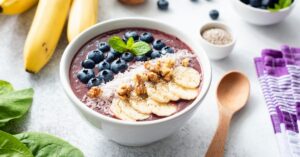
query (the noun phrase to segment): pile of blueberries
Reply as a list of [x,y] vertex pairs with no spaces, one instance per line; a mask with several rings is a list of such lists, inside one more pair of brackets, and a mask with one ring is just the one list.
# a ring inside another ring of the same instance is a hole
[[244,3],[256,8],[266,9],[269,8],[274,8],[274,5],[278,3],[280,1],[278,0],[240,0]]
[[[168,53],[174,53],[174,49],[168,46],[161,40],[155,40],[153,36],[150,32],[145,32],[140,35],[134,31],[129,31],[124,34],[123,39],[126,42],[131,36],[136,41],[143,41],[148,43],[152,46],[152,50],[147,53],[143,55],[138,56],[134,56],[131,52],[120,53],[115,51],[114,49],[109,46],[107,42],[100,42],[97,49],[89,52],[87,55],[86,59],[81,62],[82,69],[77,73],[77,78],[89,88],[100,85],[101,83],[105,83],[113,80],[115,74],[120,72],[124,72],[128,67],[128,62],[141,61],[146,61],[151,59],[158,58]],[[100,73],[96,76],[94,70],[96,70]]]

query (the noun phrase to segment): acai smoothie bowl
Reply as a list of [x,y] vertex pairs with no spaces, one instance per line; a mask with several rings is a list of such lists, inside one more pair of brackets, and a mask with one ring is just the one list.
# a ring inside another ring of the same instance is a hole
[[197,44],[187,37],[180,31],[173,27],[158,21],[144,18],[123,18],[103,22],[96,25],[83,32],[74,40],[69,44],[64,53],[60,65],[60,75],[64,90],[75,106],[80,112],[90,123],[99,128],[106,137],[120,144],[131,146],[139,146],[151,143],[166,137],[184,125],[198,107],[205,96],[209,88],[211,80],[211,69],[209,61],[203,49]]

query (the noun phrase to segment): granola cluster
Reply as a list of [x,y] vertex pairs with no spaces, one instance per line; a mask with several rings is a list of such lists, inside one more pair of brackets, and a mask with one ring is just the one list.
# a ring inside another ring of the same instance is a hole
[[91,98],[97,98],[101,96],[103,92],[100,87],[95,87],[97,86],[93,87],[88,91],[87,96]]
[[[164,59],[160,59],[155,62],[148,61],[144,63],[144,67],[147,71],[143,73],[137,74],[134,76],[133,81],[133,85],[128,84],[124,84],[119,87],[117,91],[117,94],[119,98],[124,99],[128,99],[130,95],[130,94],[133,90],[137,96],[143,96],[147,95],[147,89],[145,84],[146,82],[157,83],[164,81],[168,82],[172,80],[175,63],[175,59],[171,58],[166,58]],[[188,58],[182,60],[181,64],[184,66],[188,66],[189,62]]]

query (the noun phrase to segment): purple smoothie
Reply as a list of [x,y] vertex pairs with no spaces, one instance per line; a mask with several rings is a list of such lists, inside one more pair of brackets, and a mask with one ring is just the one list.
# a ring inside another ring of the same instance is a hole
[[[82,46],[72,60],[69,72],[69,76],[71,87],[74,93],[83,103],[87,104],[85,97],[88,90],[87,86],[79,81],[76,76],[78,72],[82,69],[81,62],[83,60],[86,58],[88,52],[97,49],[97,45],[101,42],[107,42],[111,36],[118,36],[122,37],[127,31],[135,31],[139,34],[146,32],[150,32],[155,39],[159,39],[163,41],[166,45],[175,49],[183,49],[187,50],[192,53],[193,53],[191,49],[183,42],[177,38],[171,35],[162,32],[157,30],[148,29],[140,28],[126,28],[124,29],[120,29],[107,32],[99,35],[89,41]],[[92,108],[97,112],[108,116],[113,117],[109,110],[110,104],[101,102],[94,102],[100,104],[101,104],[101,108]],[[182,110],[193,102],[193,100],[189,101],[183,100],[172,102],[178,105],[178,112]],[[201,73],[201,67],[198,59],[194,58],[190,61],[190,66],[192,67]],[[153,120],[163,118],[152,114],[147,120]],[[98,70],[94,70],[96,76],[98,74]],[[202,83],[201,83],[199,87],[200,88]]]

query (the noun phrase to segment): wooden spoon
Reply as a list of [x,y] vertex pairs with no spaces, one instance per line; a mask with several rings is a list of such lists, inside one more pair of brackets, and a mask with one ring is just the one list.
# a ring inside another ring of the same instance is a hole
[[224,157],[224,148],[229,127],[232,116],[245,105],[248,99],[250,91],[250,84],[248,79],[243,73],[233,71],[228,73],[224,75],[220,82],[217,88],[217,96],[219,112],[219,125],[213,139],[205,156],[206,157]]

